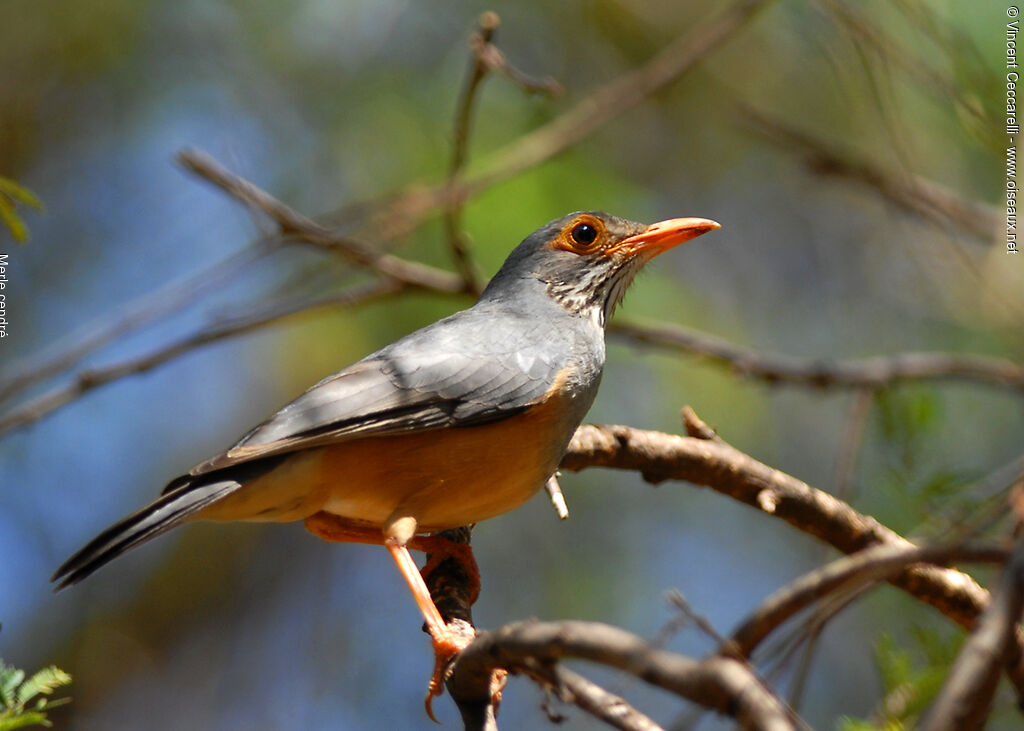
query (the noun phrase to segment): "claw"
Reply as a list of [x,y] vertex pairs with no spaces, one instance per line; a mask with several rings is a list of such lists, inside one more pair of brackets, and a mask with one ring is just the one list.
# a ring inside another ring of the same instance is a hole
[[458,653],[461,649],[450,638],[447,642],[436,642],[434,647],[435,651],[435,666],[429,682],[427,692],[424,703],[427,716],[436,723],[441,724],[433,713],[432,706],[433,699],[443,694],[444,690],[444,674]]

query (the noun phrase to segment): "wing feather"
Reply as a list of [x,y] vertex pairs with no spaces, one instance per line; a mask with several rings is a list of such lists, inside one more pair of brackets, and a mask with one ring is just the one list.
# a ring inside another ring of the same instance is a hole
[[570,345],[547,326],[524,331],[520,323],[501,322],[512,315],[473,307],[414,333],[323,380],[249,432],[230,449],[194,467],[190,475],[204,474],[247,461],[334,443],[361,436],[396,434],[408,431],[480,424],[509,417],[544,399],[559,373],[570,364]]

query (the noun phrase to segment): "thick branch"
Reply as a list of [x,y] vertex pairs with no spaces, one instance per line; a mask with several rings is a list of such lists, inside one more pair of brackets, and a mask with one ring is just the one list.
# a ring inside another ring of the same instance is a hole
[[607,665],[634,675],[651,684],[666,689],[702,706],[730,716],[745,729],[794,729],[795,725],[783,704],[766,689],[744,663],[717,656],[696,660],[653,647],[636,635],[608,625],[592,622],[566,621],[562,622],[522,622],[480,634],[458,657],[447,686],[454,697],[481,697],[488,692],[484,680],[497,668],[518,669],[532,662],[548,663],[567,658],[579,658]]
[[[574,471],[599,466],[638,471],[651,483],[674,478],[709,487],[778,518],[846,553],[852,553],[874,545],[885,544],[910,548],[914,545],[870,516],[860,513],[842,501],[791,476],[765,465],[717,438],[712,440],[677,436],[619,426],[584,425],[575,433],[561,468]],[[989,602],[989,594],[968,575],[958,571],[931,566],[913,566],[890,578],[891,583],[932,606],[964,627],[972,628]],[[1019,693],[1024,696],[1024,673],[1016,661],[1022,654],[1022,642],[1019,635],[1007,670]],[[690,410],[686,419],[699,421]]]
[[919,726],[926,731],[957,731],[982,728],[988,716],[1001,668],[1015,652],[1015,641],[1018,636],[1018,626],[1024,606],[1024,542],[1020,542],[1004,571],[991,603],[980,619],[977,627],[961,651],[937,698]]
[[[670,479],[706,486],[776,517],[846,553],[853,553],[867,547],[880,544],[914,547],[911,543],[870,516],[860,513],[842,501],[795,478],[760,462],[720,440],[707,440],[617,426],[583,425],[576,431],[561,467],[573,471],[596,466],[639,471],[647,481],[655,483]],[[910,569],[894,578],[893,582],[967,627],[971,627],[988,602],[988,593],[968,576],[955,570],[933,567]]]

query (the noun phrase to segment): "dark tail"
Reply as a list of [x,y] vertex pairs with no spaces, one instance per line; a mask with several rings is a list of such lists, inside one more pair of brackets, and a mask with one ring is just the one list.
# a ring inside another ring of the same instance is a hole
[[189,517],[208,505],[240,487],[240,483],[232,479],[221,479],[205,484],[198,485],[186,483],[165,494],[153,503],[105,530],[62,564],[51,578],[51,582],[58,582],[55,591],[79,582],[110,561],[127,551],[179,525]]
[[249,481],[269,471],[279,464],[283,457],[273,457],[240,464],[209,474],[195,477],[184,476],[172,481],[156,501],[105,530],[62,564],[50,579],[58,584],[54,590],[59,590],[83,580],[104,565],[125,552],[177,526],[207,506],[233,492]]

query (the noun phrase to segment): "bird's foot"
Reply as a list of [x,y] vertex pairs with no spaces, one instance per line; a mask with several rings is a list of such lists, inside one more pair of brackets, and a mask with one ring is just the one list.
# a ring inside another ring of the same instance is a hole
[[[438,722],[432,710],[433,699],[443,694],[446,680],[457,656],[472,642],[475,636],[475,630],[466,622],[457,620],[447,626],[449,630],[444,637],[434,639],[435,665],[425,699],[425,710],[431,720]],[[492,673],[490,681],[490,699],[496,714],[509,673],[503,669],[495,669]]]
[[432,641],[435,657],[434,669],[429,682],[425,702],[425,709],[427,714],[433,721],[438,722],[432,710],[433,699],[443,694],[444,690],[444,683],[448,672],[459,653],[472,642],[475,633],[471,627],[459,621],[448,626],[442,636],[432,636]]

